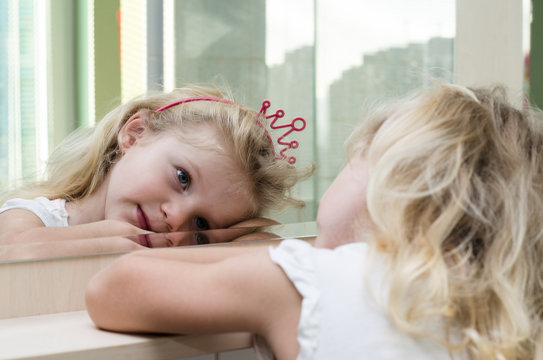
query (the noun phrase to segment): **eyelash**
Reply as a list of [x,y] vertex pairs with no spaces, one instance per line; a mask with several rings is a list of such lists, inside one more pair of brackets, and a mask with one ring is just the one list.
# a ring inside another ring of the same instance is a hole
[[[191,181],[191,177],[189,173],[186,170],[182,169],[176,169],[176,174],[177,180],[181,186],[183,190],[186,190],[190,185]],[[183,184],[183,182],[186,182],[186,184]],[[182,179],[183,176],[183,181]]]
[[198,230],[207,230],[209,229],[209,225],[207,221],[204,218],[200,217],[196,217],[194,220],[194,222]]
[[205,235],[198,233],[196,233],[195,238],[197,245],[201,245],[208,244],[210,243],[208,237]]

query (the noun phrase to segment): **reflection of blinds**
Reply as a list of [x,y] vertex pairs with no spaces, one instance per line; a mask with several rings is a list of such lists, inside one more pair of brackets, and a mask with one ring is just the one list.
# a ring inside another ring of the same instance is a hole
[[[47,154],[47,107],[45,99],[47,95],[45,85],[40,88],[40,84],[45,84],[46,73],[45,48],[45,39],[36,39],[39,35],[45,38],[46,34],[45,29],[44,2],[36,0],[8,0],[0,3],[0,127],[0,185],[3,190],[10,185],[18,184],[23,180],[33,180],[43,165],[43,160]],[[39,105],[39,111],[36,111],[36,105]]]
[[[7,111],[8,115],[7,120],[8,136],[7,140],[8,148],[8,169],[7,173],[8,177],[6,180],[10,182],[21,177],[22,173],[21,155],[20,150],[21,145],[20,120],[20,79],[20,49],[19,32],[20,28],[19,23],[19,8],[17,1],[11,0],[8,3],[8,17],[7,21],[8,25],[7,33],[8,37],[8,54],[7,58],[8,62],[7,67],[8,68]],[[21,7],[24,7],[24,2],[20,2]]]
[[7,1],[0,1],[0,190],[4,189],[7,186],[9,162],[8,155],[8,103],[8,46],[7,42],[8,36],[8,6]]
[[35,110],[34,106],[35,102],[34,93],[35,84],[34,63],[34,43],[33,39],[34,33],[33,22],[34,24],[32,2],[28,0],[19,1],[19,12],[18,23],[19,31],[19,63],[14,65],[19,67],[19,88],[20,92],[18,101],[20,106],[19,111],[20,119],[14,118],[14,122],[20,121],[20,143],[19,143],[21,155],[20,161],[22,162],[21,167],[23,177],[29,176],[34,171],[36,162],[36,147],[34,115]]

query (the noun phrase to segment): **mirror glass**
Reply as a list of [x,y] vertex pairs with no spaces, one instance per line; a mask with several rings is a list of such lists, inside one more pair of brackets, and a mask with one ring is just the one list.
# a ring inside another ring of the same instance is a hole
[[307,128],[298,138],[300,145],[296,150],[297,166],[318,165],[314,177],[297,185],[294,194],[308,204],[304,208],[269,214],[269,218],[298,230],[292,234],[273,229],[255,229],[257,233],[271,233],[270,237],[316,235],[315,219],[319,200],[345,162],[343,144],[354,127],[364,116],[364,109],[380,101],[399,96],[437,77],[451,82],[454,77],[455,0],[296,0],[244,0],[84,1],[72,2],[0,1],[0,74],[0,190],[35,180],[43,171],[47,155],[69,133],[79,126],[93,126],[108,111],[122,102],[150,90],[168,90],[189,83],[227,84],[239,102],[258,109],[264,99],[270,99],[273,109],[284,108],[287,120],[302,115],[307,121]]
[[97,238],[42,242],[38,240],[33,243],[0,246],[0,263],[8,263],[42,259],[49,259],[82,256],[110,254],[117,254],[146,248],[164,248],[194,246],[212,246],[221,244],[248,245],[257,242],[274,241],[286,238],[294,238],[312,240],[316,237],[317,231],[316,221],[311,222],[267,225],[273,223],[266,219],[254,219],[227,229],[219,229],[196,232],[190,231],[184,231],[172,233],[153,233],[145,235],[118,237]]

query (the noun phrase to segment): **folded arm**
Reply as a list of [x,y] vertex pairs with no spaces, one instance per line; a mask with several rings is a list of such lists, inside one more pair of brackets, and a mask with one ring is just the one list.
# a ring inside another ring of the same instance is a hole
[[173,249],[166,251],[155,250],[136,252],[125,256],[91,280],[86,294],[87,308],[91,317],[99,327],[113,331],[175,333],[210,333],[236,331],[246,331],[258,333],[266,337],[274,350],[295,356],[298,348],[296,339],[297,327],[301,306],[301,297],[280,268],[271,261],[266,247],[244,247],[232,247]]
[[46,227],[40,219],[33,213],[27,210],[21,209],[11,209],[0,214],[0,245],[7,245],[66,240],[96,238],[110,236],[123,236],[150,233],[126,222],[111,220],[105,220],[92,223],[63,227]]

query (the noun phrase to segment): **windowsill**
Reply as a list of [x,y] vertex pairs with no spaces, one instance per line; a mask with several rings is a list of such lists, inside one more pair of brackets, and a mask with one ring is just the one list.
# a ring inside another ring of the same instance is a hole
[[42,359],[64,359],[68,358],[87,359],[97,359],[101,358],[114,359],[156,359],[179,358],[251,347],[251,333],[235,333],[204,335],[141,335],[116,333],[99,330],[90,319],[86,311],[69,312],[16,318],[0,320],[0,344],[2,344],[1,357],[12,359],[26,359],[38,357]]

